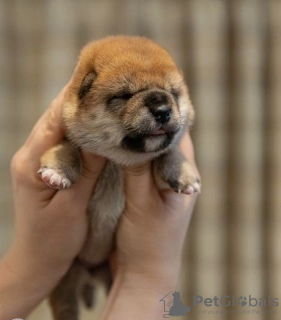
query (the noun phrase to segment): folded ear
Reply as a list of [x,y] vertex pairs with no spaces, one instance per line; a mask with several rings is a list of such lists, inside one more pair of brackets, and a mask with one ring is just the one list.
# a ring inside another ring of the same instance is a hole
[[96,77],[96,74],[93,70],[92,72],[88,73],[83,80],[79,90],[78,95],[79,99],[81,99],[88,93],[91,88],[93,84],[93,82]]

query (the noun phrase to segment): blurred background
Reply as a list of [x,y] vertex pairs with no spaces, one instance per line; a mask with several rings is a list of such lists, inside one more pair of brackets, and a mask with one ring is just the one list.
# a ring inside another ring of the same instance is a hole
[[[88,41],[115,34],[140,35],[150,37],[168,49],[185,74],[197,115],[192,135],[195,145],[198,165],[202,174],[203,191],[199,199],[187,238],[182,274],[178,288],[181,293],[181,300],[187,305],[191,305],[193,295],[199,295],[205,298],[224,295],[262,298],[277,297],[281,303],[281,198],[280,194],[281,178],[281,1],[277,0],[98,0],[89,1],[59,0],[40,1],[1,0],[0,5],[0,116],[0,257],[4,254],[11,242],[13,231],[13,210],[9,164],[12,156],[25,140],[33,125],[71,76],[80,50]],[[281,307],[252,307],[222,308],[194,307],[186,319],[247,320],[273,320],[281,318]],[[51,320],[47,303],[43,302],[28,319]],[[83,319],[98,319],[100,308],[93,313],[83,311]],[[229,310],[229,314],[206,315],[203,310],[224,311]],[[104,298],[102,291],[99,298],[101,308]],[[249,314],[248,310],[255,310],[261,313]]]

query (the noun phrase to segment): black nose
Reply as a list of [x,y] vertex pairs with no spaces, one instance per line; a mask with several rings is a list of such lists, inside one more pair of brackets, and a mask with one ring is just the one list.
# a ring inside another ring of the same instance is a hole
[[159,91],[151,91],[146,97],[145,101],[144,101],[146,106],[148,107],[150,111],[154,116],[157,122],[163,124],[169,121],[169,120],[171,116],[171,109],[169,106],[170,101],[166,93],[167,92]]
[[155,118],[157,122],[163,124],[169,121],[170,117],[170,115],[171,111],[169,107],[165,106],[160,106],[151,111]]

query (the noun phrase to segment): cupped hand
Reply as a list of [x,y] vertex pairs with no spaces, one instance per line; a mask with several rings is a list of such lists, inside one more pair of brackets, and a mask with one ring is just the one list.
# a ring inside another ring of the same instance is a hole
[[[161,282],[170,286],[176,283],[179,273],[181,262],[182,252],[184,241],[197,197],[197,194],[190,195],[178,194],[171,190],[158,190],[153,177],[151,164],[147,164],[139,167],[125,169],[126,203],[126,208],[121,218],[117,232],[117,248],[113,260],[113,267],[116,273],[120,272],[128,278],[140,279],[153,284]],[[189,134],[186,134],[181,142],[181,150],[190,163],[196,168],[192,143]]]
[[83,152],[83,167],[82,174],[78,182],[69,189],[59,191],[48,187],[41,179],[37,172],[40,166],[40,158],[44,152],[62,140],[64,135],[61,120],[62,109],[65,96],[64,88],[34,127],[29,137],[23,146],[14,156],[11,165],[11,169],[14,193],[15,221],[15,234],[12,247],[5,260],[6,268],[18,276],[28,279],[32,277],[34,284],[38,283],[42,287],[52,288],[66,272],[83,245],[87,232],[87,222],[86,211],[91,194],[98,177],[104,167],[105,159]]

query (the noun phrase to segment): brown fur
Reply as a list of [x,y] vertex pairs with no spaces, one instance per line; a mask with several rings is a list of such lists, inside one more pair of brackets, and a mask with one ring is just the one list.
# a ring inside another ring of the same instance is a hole
[[[109,284],[108,271],[102,276],[97,267],[106,262],[114,244],[114,231],[125,205],[122,166],[134,165],[153,160],[155,178],[159,185],[165,184],[178,192],[189,193],[200,191],[200,183],[196,172],[181,153],[178,147],[178,141],[190,127],[194,118],[194,113],[183,77],[181,73],[166,50],[144,37],[108,37],[89,44],[83,49],[69,86],[64,107],[63,118],[66,131],[67,140],[49,150],[42,158],[40,172],[42,178],[48,185],[59,189],[69,187],[79,179],[82,165],[79,148],[107,157],[109,161],[99,179],[89,205],[89,233],[86,243],[73,267],[54,291],[50,299],[55,320],[77,320],[78,314],[77,301],[79,290],[87,306],[91,305],[91,287],[100,279]],[[96,268],[92,273],[92,284],[90,284],[82,265]],[[159,115],[159,110],[164,108],[165,112]],[[163,134],[155,134],[160,130]]]

